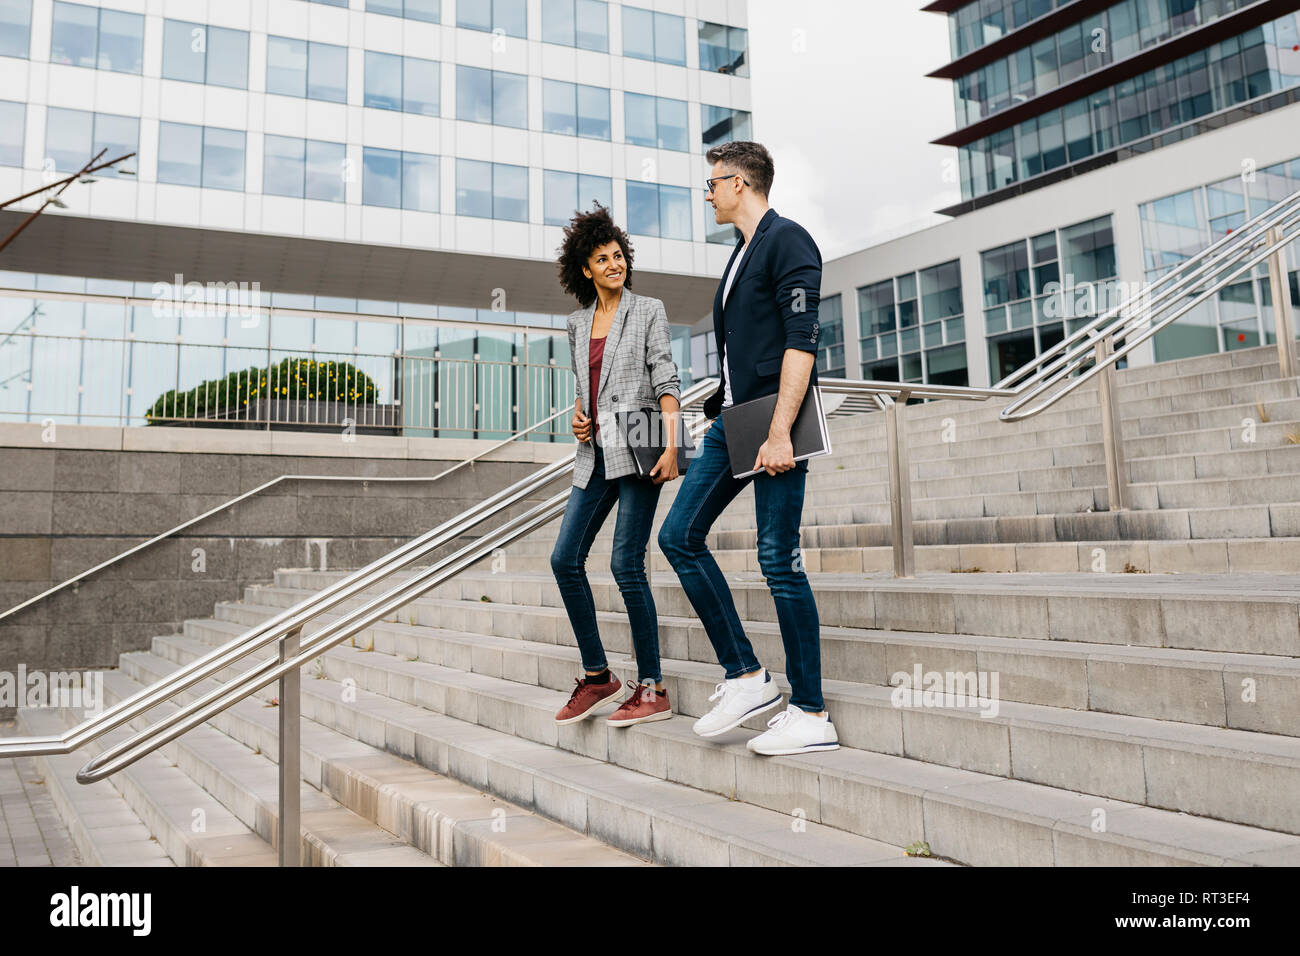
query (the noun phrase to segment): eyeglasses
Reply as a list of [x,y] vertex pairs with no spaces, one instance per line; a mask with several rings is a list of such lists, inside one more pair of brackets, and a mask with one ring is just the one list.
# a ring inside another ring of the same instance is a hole
[[740,177],[747,186],[750,185],[747,180],[745,180],[741,174],[728,174],[730,175],[706,179],[706,194],[714,192],[714,184],[723,180]]

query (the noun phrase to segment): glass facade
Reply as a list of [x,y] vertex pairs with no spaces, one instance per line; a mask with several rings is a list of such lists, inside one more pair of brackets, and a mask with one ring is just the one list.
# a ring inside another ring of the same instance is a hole
[[625,95],[625,141],[629,144],[687,152],[689,148],[688,108],[685,101],[628,92]]
[[602,0],[542,0],[541,14],[542,20],[542,41],[601,52],[609,52],[609,23],[608,4]]
[[439,191],[440,157],[418,153],[367,147],[363,149],[362,204],[414,211],[434,213],[439,211],[440,196]]
[[542,85],[543,107],[543,129],[547,132],[609,141],[611,136],[610,100],[609,89],[544,78]]
[[462,65],[457,65],[457,119],[527,129],[528,76]]
[[578,210],[591,210],[593,201],[613,211],[613,191],[611,178],[563,171],[545,170],[543,174],[544,202],[544,222],[549,225],[565,226]]
[[816,366],[819,376],[844,378],[845,374],[845,362],[842,296],[837,294],[820,299],[818,308],[819,338]]
[[[1256,170],[1248,170],[1237,176],[1142,204],[1139,208],[1144,251],[1145,278],[1152,281],[1284,198],[1300,190],[1300,158]],[[1266,262],[1254,269],[1154,336],[1154,359],[1160,361],[1276,343],[1276,331]],[[1300,256],[1293,243],[1287,250],[1287,267],[1293,307],[1300,316]]]
[[158,161],[158,182],[163,183],[242,191],[244,187],[245,153],[245,135],[243,131],[161,122],[159,132]]
[[956,59],[984,46],[1062,6],[1067,5],[1074,0],[974,0],[950,14],[949,23],[952,57]]
[[1270,23],[1171,62],[965,146],[959,150],[963,197],[970,199],[1189,122],[1261,96],[1300,85],[1300,63],[1293,54],[1300,41],[1300,14],[1289,14]]
[[1025,239],[981,253],[985,327],[992,380],[999,381],[1116,303],[1118,291],[1115,243],[1110,215]]
[[714,72],[747,77],[749,73],[747,58],[747,29],[699,20],[699,60],[701,69]]
[[0,0],[0,56],[26,58],[29,54],[32,0]]
[[436,61],[369,51],[365,51],[364,106],[434,116],[440,115],[440,64]]
[[248,89],[248,32],[176,20],[164,20],[161,74],[163,78],[233,88]]
[[623,31],[623,52],[625,56],[683,66],[686,62],[685,20],[681,16],[626,6],[622,8]]
[[952,261],[858,288],[858,303],[862,379],[968,385],[960,263]]
[[57,0],[53,5],[51,32],[50,62],[62,64],[136,74],[142,73],[143,53],[144,19],[142,15],[64,2]]
[[[107,160],[138,151],[139,137],[139,119],[132,117],[50,107],[46,112],[46,162],[52,162],[55,171],[67,174],[79,170],[102,149],[106,150],[102,159]],[[135,160],[130,160],[118,166],[96,171],[95,176],[127,176],[135,167]]]
[[527,0],[456,0],[457,27],[489,32],[499,31],[505,35],[520,38],[527,38]]
[[627,185],[627,230],[632,233],[662,238],[688,240],[692,238],[691,215],[691,192],[688,188],[628,180]]
[[366,0],[366,11],[432,23],[441,23],[441,0]]
[[1172,38],[1247,5],[1254,0],[1126,0],[1076,22],[1066,28],[955,80],[956,114],[959,127],[973,123]]
[[346,103],[347,47],[292,38],[269,36],[267,40],[267,64],[266,89],[269,93],[341,103]]
[[528,167],[464,159],[456,159],[456,213],[460,215],[524,222],[528,222]]
[[294,198],[338,202],[344,202],[347,177],[346,148],[344,144],[272,135],[264,136],[263,194]]

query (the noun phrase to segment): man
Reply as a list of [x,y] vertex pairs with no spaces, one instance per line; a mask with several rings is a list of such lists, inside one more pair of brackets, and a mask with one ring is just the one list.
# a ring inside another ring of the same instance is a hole
[[[759,663],[741,625],[728,585],[705,543],[710,528],[729,503],[752,481],[756,507],[759,563],[773,597],[784,646],[791,699],[788,708],[770,721],[768,730],[747,742],[752,752],[773,755],[837,749],[839,740],[824,708],[821,690],[818,611],[798,550],[807,461],[794,462],[790,430],[808,388],[815,385],[821,269],[820,251],[805,229],[769,208],[767,199],[774,175],[773,161],[762,144],[734,141],[709,150],[706,157],[713,166],[706,193],[719,224],[732,223],[742,234],[714,299],[714,328],[722,369],[722,387],[704,403],[705,416],[714,420],[701,442],[658,538],[709,637],[726,677],[710,699],[718,703],[694,724],[696,734],[712,738],[781,703],[781,695],[772,678]],[[752,466],[760,473],[741,479],[733,479],[720,412],[722,408],[776,392],[778,397],[767,436]]]

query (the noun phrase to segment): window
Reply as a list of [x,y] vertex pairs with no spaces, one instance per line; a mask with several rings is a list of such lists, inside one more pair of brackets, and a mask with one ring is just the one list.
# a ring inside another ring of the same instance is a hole
[[608,53],[608,4],[602,0],[542,0],[542,41]]
[[[137,118],[50,107],[46,112],[46,157],[54,161],[56,171],[67,174],[79,170],[101,149],[107,150],[100,161],[107,161],[132,152],[138,152],[139,122]],[[134,171],[136,164],[133,159],[117,166],[96,171],[96,177],[124,176],[123,167]]]
[[242,89],[248,87],[248,34],[242,31],[175,20],[164,20],[163,40],[162,77],[170,79]]
[[27,58],[29,54],[31,15],[32,0],[0,0],[0,56],[6,56]]
[[690,190],[688,188],[632,181],[627,181],[628,230],[633,233],[663,238],[688,240],[692,238]]
[[544,222],[549,225],[567,225],[576,211],[591,209],[593,201],[607,208],[612,208],[612,182],[611,178],[569,172],[545,170],[543,175],[544,193]]
[[679,16],[632,7],[624,7],[622,12],[623,22],[623,48],[625,56],[668,63],[682,66],[686,65],[685,52],[685,20]]
[[527,129],[527,76],[459,65],[457,69],[457,119]]
[[830,377],[843,377],[845,372],[845,359],[843,329],[842,298],[838,294],[821,299],[818,307],[819,341],[817,356],[817,368],[819,375]]
[[242,191],[244,187],[245,132],[241,131],[166,122],[161,122],[159,132],[158,161],[158,182]]
[[343,202],[345,198],[345,148],[343,144],[278,136],[266,135],[265,142],[263,177],[263,194],[337,202]]
[[491,32],[500,31],[506,35],[526,39],[527,33],[526,0],[457,0],[457,26],[469,29]]
[[439,115],[440,97],[440,64],[434,61],[370,51],[365,52],[365,77],[364,104],[369,107],[435,116]]
[[441,23],[441,0],[366,0],[366,11],[433,23]]
[[701,104],[701,122],[703,146],[705,151],[718,144],[730,141],[747,141],[752,139],[752,121],[750,112]]
[[144,16],[55,1],[51,31],[51,62],[139,75],[142,71]]
[[689,136],[687,116],[687,103],[683,101],[656,97],[629,92],[625,94],[625,140],[630,144],[681,151],[689,151]]
[[457,215],[524,222],[528,222],[528,167],[469,160],[457,159]]
[[362,204],[425,212],[438,212],[440,196],[440,157],[424,154],[366,147],[363,152]]
[[548,132],[606,140],[610,140],[610,108],[609,93],[607,89],[553,80],[543,79],[543,130]]
[[266,90],[270,93],[342,103],[346,103],[347,47],[270,35],[267,42],[267,69]]
[[749,75],[746,52],[747,44],[747,29],[699,21],[699,66],[704,70],[745,77]]
[[25,120],[25,104],[16,102],[0,101],[0,166],[22,167]]

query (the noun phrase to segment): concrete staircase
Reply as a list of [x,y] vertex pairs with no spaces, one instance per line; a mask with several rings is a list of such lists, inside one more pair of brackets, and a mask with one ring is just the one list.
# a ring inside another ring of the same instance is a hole
[[[819,603],[826,698],[843,746],[833,753],[760,759],[743,746],[768,715],[711,741],[690,732],[721,675],[705,633],[654,542],[650,561],[672,720],[614,731],[600,717],[562,728],[552,722],[580,670],[579,655],[548,564],[554,523],[421,597],[303,670],[304,861],[312,864],[885,865],[1300,865],[1300,664],[1300,446],[1286,444],[1300,417],[1296,381],[1277,381],[1274,353],[1265,348],[1120,372],[1134,510],[1120,515],[1093,510],[1106,504],[1095,405],[1085,394],[1017,427],[996,421],[997,407],[946,402],[908,408],[921,574],[904,581],[877,572],[889,559],[882,426],[877,415],[834,420],[835,455],[811,466],[803,553]],[[67,782],[88,753],[44,763],[84,859],[185,864],[272,864],[276,835],[276,713],[272,686],[111,779],[88,788]],[[130,694],[340,578],[346,572],[286,569],[142,652],[127,653],[105,681],[110,702]],[[755,562],[752,496],[742,494],[711,537],[756,650],[786,691],[775,609]],[[616,675],[635,677],[630,630],[608,562],[609,521],[588,562],[603,637]],[[901,698],[893,684],[915,674],[996,678],[983,699]],[[20,711],[24,733],[48,732],[73,716],[49,711]],[[252,665],[247,661],[192,692],[190,700]],[[679,484],[665,488],[656,528]]]

